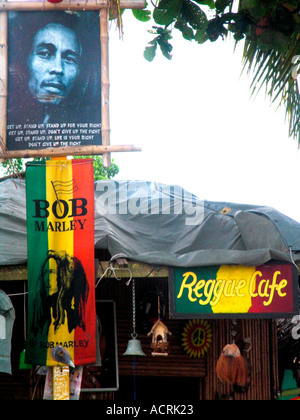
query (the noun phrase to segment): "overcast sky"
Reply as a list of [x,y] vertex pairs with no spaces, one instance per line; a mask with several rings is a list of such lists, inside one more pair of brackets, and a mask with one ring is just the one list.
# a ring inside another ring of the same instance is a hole
[[111,154],[120,169],[118,179],[139,179],[181,186],[202,199],[270,206],[300,222],[300,196],[299,192],[300,156],[296,141],[288,137],[288,126],[283,108],[277,110],[262,93],[254,99],[250,99],[250,79],[245,72],[241,77],[242,61],[242,46],[233,53],[233,42],[229,40],[199,45],[183,40],[180,34],[173,39],[173,58],[170,62],[158,52],[155,60],[150,64],[143,57],[144,46],[154,37],[146,32],[152,25],[140,23],[132,17],[131,11],[126,11],[123,16],[124,30],[124,39],[120,40],[114,25],[110,28],[110,100],[111,144],[134,144],[142,147],[142,152]]

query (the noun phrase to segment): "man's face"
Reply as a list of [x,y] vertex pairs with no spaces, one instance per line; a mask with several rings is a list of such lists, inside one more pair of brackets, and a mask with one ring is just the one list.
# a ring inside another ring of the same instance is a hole
[[71,29],[67,28],[60,24],[50,23],[36,33],[33,43],[32,51],[28,59],[28,64],[30,76],[29,81],[29,91],[36,97],[38,101],[44,103],[59,104],[70,92],[73,87],[79,73],[79,63],[81,52],[81,47],[76,35]]

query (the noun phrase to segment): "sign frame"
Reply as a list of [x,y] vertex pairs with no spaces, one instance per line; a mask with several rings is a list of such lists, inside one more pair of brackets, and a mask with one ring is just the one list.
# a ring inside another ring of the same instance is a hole
[[[102,380],[106,376],[103,387],[88,387],[82,384],[81,393],[93,392],[104,392],[119,391],[119,378],[118,355],[117,332],[116,305],[115,300],[108,300],[96,299],[96,313],[104,327],[107,338],[107,347],[104,353],[104,356],[108,354],[111,356],[105,361],[103,363],[106,370],[106,374],[96,372],[94,375],[96,375],[97,379]],[[89,370],[89,366],[84,366],[84,376]]]
[[[170,319],[267,319],[290,318],[299,312],[298,303],[298,269],[291,263],[272,261],[272,264],[283,265],[290,264],[292,271],[292,291],[293,295],[292,300],[293,312],[274,312],[270,313],[266,312],[254,313],[248,312],[240,313],[236,312],[232,313],[201,313],[193,312],[185,313],[176,311],[176,302],[175,294],[176,296],[175,283],[175,272],[176,268],[182,269],[184,267],[169,267],[169,313]],[[205,267],[186,267],[185,270],[190,271]]]
[[[110,145],[109,90],[109,38],[108,33],[109,11],[109,2],[106,0],[82,0],[75,2],[71,0],[64,0],[60,3],[54,4],[47,1],[14,1],[0,0],[0,161],[13,158],[57,157],[85,155],[103,155],[103,163],[106,167],[111,165],[110,152],[124,152],[141,151],[140,147],[132,145]],[[102,145],[87,145],[59,147],[52,147],[40,149],[7,150],[7,116],[8,82],[8,11],[33,11],[37,12],[58,11],[67,11],[99,11],[100,17],[101,71],[101,123]],[[135,8],[140,9],[145,7],[145,0],[134,0],[128,1],[120,0],[120,8]]]

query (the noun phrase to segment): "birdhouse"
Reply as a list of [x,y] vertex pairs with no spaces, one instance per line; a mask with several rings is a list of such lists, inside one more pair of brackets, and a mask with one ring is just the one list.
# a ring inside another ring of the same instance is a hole
[[168,356],[168,341],[167,337],[168,335],[172,335],[171,333],[163,322],[162,322],[159,318],[153,326],[150,332],[147,334],[148,336],[152,334],[152,340],[151,347],[153,351],[151,356]]

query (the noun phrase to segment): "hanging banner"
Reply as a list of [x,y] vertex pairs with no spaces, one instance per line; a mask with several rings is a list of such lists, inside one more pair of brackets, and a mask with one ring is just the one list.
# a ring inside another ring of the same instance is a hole
[[99,13],[95,12],[68,13],[60,12],[16,12],[8,14],[8,92],[7,115],[7,150],[28,150],[77,146],[101,145],[101,57]]
[[28,328],[26,356],[29,363],[51,366],[57,365],[51,355],[51,350],[58,345],[65,347],[70,354],[75,365],[92,364],[96,357],[96,346],[95,339],[96,329],[94,259],[94,184],[92,159],[75,159],[73,160],[52,160],[44,162],[31,162],[27,164],[26,179],[27,230],[28,246]]
[[292,315],[297,313],[297,300],[298,276],[297,269],[291,264],[279,264],[271,263],[256,267],[236,266],[225,265],[193,268],[175,268],[170,270],[171,281],[170,286],[170,318],[217,318],[279,318]]

